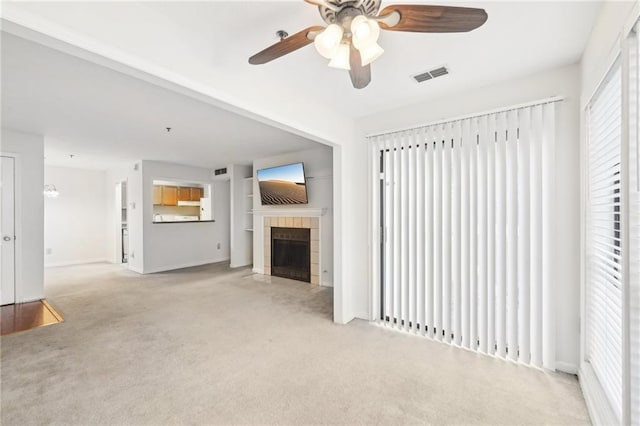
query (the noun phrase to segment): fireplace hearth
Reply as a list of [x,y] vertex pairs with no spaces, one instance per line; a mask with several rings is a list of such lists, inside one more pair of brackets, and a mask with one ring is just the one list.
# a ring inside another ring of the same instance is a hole
[[271,275],[302,281],[307,282],[311,282],[311,276],[310,229],[306,228],[295,228],[271,227]]

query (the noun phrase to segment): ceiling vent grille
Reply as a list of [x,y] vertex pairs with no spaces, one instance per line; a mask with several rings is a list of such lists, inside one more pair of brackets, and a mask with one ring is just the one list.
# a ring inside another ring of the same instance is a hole
[[227,168],[221,168],[219,169],[215,169],[214,174],[216,176],[223,175],[227,173]]
[[447,68],[443,66],[414,76],[412,77],[419,83],[439,77],[443,76],[448,74],[449,72]]

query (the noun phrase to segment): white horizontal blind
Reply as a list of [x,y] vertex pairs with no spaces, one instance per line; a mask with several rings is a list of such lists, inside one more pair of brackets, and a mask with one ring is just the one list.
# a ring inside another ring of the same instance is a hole
[[586,250],[586,323],[585,354],[618,419],[622,418],[622,298],[621,176],[622,103],[621,80],[621,68],[619,62],[612,69],[588,107],[587,175]]
[[551,293],[550,252],[553,152],[555,129],[555,103],[549,102],[370,138],[374,146],[374,209],[380,225],[375,247],[380,247],[379,292],[379,320],[388,326],[419,334],[464,348],[534,366],[555,369],[555,336]]

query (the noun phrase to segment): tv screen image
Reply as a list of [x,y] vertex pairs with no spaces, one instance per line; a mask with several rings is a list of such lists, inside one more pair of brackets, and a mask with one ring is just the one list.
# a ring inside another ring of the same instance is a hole
[[262,205],[308,204],[303,162],[293,164],[258,170],[257,173]]

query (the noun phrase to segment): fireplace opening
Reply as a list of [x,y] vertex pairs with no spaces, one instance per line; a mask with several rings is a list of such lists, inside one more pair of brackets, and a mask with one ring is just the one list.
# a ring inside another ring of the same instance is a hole
[[291,228],[271,227],[271,275],[307,282],[311,282],[310,263],[310,229],[306,228]]

